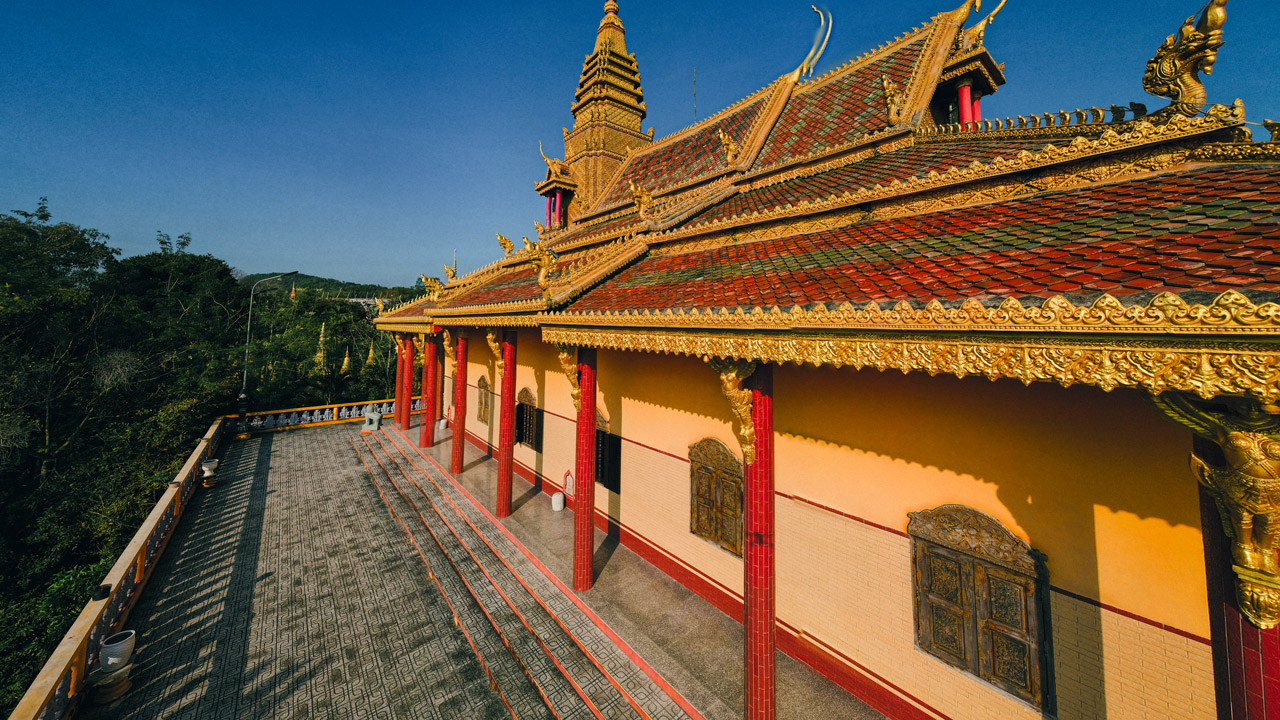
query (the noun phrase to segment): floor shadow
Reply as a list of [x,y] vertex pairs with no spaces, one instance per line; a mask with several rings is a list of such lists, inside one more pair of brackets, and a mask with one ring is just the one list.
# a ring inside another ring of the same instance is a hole
[[620,543],[620,526],[616,522],[609,520],[606,537],[598,546],[593,555],[593,580],[598,580],[609,562]]
[[524,504],[531,500],[542,491],[542,481],[538,477],[528,490],[517,497],[513,498],[512,507],[512,512],[518,511]]

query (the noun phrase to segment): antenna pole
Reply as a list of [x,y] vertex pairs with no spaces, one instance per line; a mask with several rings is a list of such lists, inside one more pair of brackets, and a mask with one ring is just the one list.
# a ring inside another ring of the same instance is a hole
[[695,124],[697,121],[697,104],[696,81],[696,66],[694,66],[693,71],[693,120]]

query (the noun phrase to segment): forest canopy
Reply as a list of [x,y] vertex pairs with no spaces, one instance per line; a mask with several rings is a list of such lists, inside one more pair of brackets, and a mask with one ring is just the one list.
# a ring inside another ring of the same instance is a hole
[[[0,612],[10,630],[0,638],[0,710],[8,714],[214,417],[234,413],[245,367],[245,335],[250,289],[221,258],[190,252],[191,236],[158,233],[156,251],[121,259],[105,233],[54,220],[44,200],[33,210],[0,214]],[[386,398],[392,393],[394,345],[371,325],[374,308],[333,296],[335,291],[292,288],[271,280],[259,285],[254,300],[247,383],[253,409],[275,409]]]

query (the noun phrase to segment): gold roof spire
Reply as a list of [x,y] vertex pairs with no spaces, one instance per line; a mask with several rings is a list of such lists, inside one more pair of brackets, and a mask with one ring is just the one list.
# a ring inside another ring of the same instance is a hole
[[647,114],[636,57],[627,51],[624,26],[620,19],[616,0],[607,0],[591,54],[586,57],[571,109],[575,125],[565,133],[565,161],[576,184],[575,201],[579,207],[590,207],[629,150],[652,143],[652,133],[643,132],[641,126]]

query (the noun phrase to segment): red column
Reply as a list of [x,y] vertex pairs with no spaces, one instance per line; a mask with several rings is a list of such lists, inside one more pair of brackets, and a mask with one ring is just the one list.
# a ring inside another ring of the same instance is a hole
[[574,480],[574,513],[573,578],[574,590],[580,592],[591,589],[593,582],[595,457],[596,407],[596,350],[592,348],[579,348],[577,352],[580,396],[579,410],[577,416],[576,456]]
[[557,227],[563,224],[562,202],[563,198],[562,199],[563,191],[561,190],[557,190],[554,195],[555,199],[555,208],[554,212],[555,222]]
[[420,428],[419,439],[419,446],[424,448],[434,446],[434,432],[436,409],[438,400],[437,383],[438,342],[436,335],[428,335],[424,348],[422,387],[423,396],[422,409],[419,415]]
[[974,96],[972,103],[972,118],[974,123],[981,123],[983,118],[982,117],[981,106],[980,102],[981,98],[978,96]]
[[398,334],[394,336],[397,353],[397,359],[395,373],[395,380],[393,422],[395,424],[399,424],[402,410],[404,406],[404,378],[405,374],[404,363],[404,347],[401,336]]
[[776,676],[774,510],[774,454],[772,414],[772,365],[761,365],[746,382],[752,393],[752,419],[755,430],[755,461],[745,465],[744,511],[745,683],[745,719],[750,720],[774,720],[776,713]]
[[547,195],[547,211],[546,215],[547,225],[548,228],[553,227],[553,213],[554,201],[552,195]]
[[[1237,608],[1235,574],[1232,570],[1231,542],[1224,534],[1216,502],[1202,486],[1200,491],[1201,509],[1216,697],[1219,720],[1270,720],[1280,716],[1280,628],[1262,630],[1250,622]],[[1225,464],[1218,446],[1210,440],[1195,437],[1195,454],[1208,461],[1217,457],[1219,466]]]
[[459,330],[456,342],[456,358],[454,382],[454,415],[451,428],[452,438],[451,473],[457,475],[462,473],[466,440],[465,430],[467,406],[467,337]]
[[412,335],[404,335],[404,344],[405,365],[404,374],[404,401],[402,410],[400,414],[400,425],[402,430],[409,431],[412,415],[411,407],[413,396],[413,374],[416,351],[416,346]]
[[501,380],[497,491],[496,506],[496,516],[500,518],[509,516],[512,511],[512,487],[514,438],[515,434],[516,384],[516,343],[517,335],[515,331],[504,331],[501,345],[503,372]]
[[965,80],[958,85],[958,106],[961,124],[965,129],[969,129],[968,125],[973,122],[973,102],[971,96],[971,81]]

